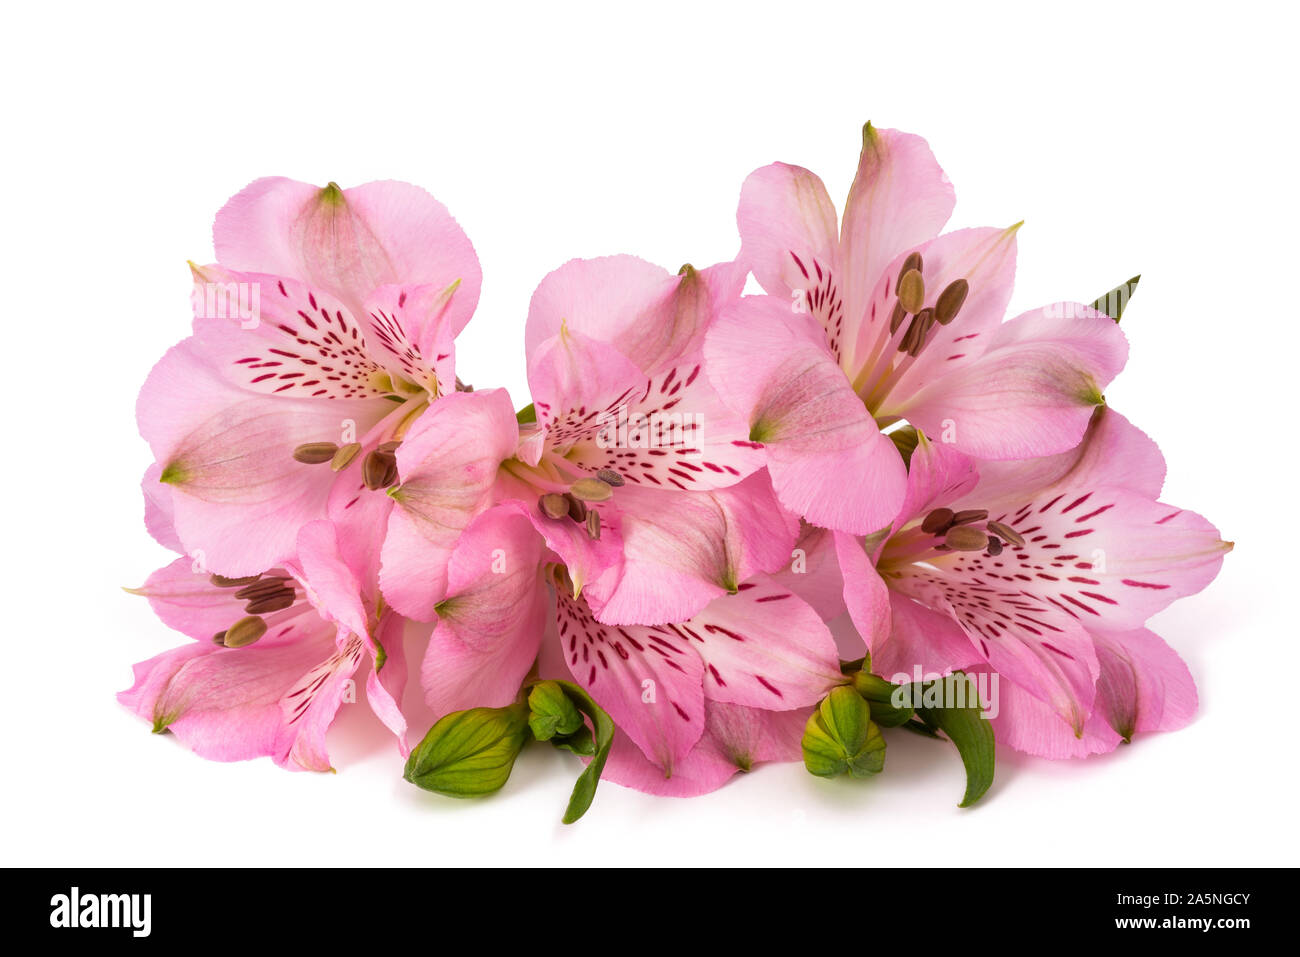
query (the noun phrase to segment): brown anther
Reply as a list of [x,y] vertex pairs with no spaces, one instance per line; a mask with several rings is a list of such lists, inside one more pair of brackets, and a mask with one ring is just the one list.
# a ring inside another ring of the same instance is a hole
[[612,487],[599,479],[588,477],[584,477],[573,484],[570,489],[570,493],[575,497],[585,502],[601,502],[610,499],[613,493]]
[[987,548],[987,554],[992,557],[1000,555],[1003,550],[1003,542],[995,536],[990,536]]
[[262,619],[254,614],[236,621],[224,634],[222,643],[229,648],[241,648],[252,644],[259,640],[267,631],[267,623]]
[[570,507],[566,496],[556,493],[545,493],[539,499],[539,510],[547,517],[553,519],[559,519],[570,513]]
[[613,469],[604,468],[598,470],[595,474],[596,478],[608,485],[612,487],[622,487],[625,483],[623,476]]
[[586,521],[588,510],[586,504],[572,495],[566,493],[565,499],[568,504],[568,514],[570,518],[576,522],[581,523]]
[[288,579],[284,577],[269,577],[260,579],[249,585],[242,587],[233,594],[235,598],[242,601],[258,599],[267,595],[277,593],[285,588]]
[[928,308],[914,316],[907,330],[898,345],[898,351],[914,357],[918,355],[925,342],[925,337],[933,323],[933,310]]
[[1003,540],[1017,547],[1022,547],[1025,543],[1024,537],[1011,527],[1001,522],[994,521],[988,523],[987,527],[990,532],[995,534]]
[[[905,258],[900,271],[900,281],[902,275],[912,270],[919,272],[923,272],[923,260],[920,252],[913,252]],[[897,294],[897,283],[896,285],[895,294]]]
[[226,635],[226,631],[220,631],[222,632],[215,633],[212,638],[212,642],[217,645],[224,645],[224,640]]
[[926,308],[917,314],[914,321],[917,327],[907,353],[913,357],[917,357],[925,344],[928,335],[934,323],[934,309]]
[[944,506],[933,510],[927,514],[921,525],[922,531],[931,534],[939,534],[945,532],[951,524],[955,513]]
[[586,521],[586,527],[589,537],[594,540],[599,540],[601,525],[600,514],[596,509],[591,509],[587,512]]
[[377,450],[368,453],[363,462],[362,471],[363,482],[368,489],[375,490],[388,487],[397,481],[397,471],[395,455],[389,451],[381,451]]
[[945,536],[944,543],[952,549],[960,551],[983,551],[988,545],[990,537],[983,531],[970,525],[961,525],[950,528]]
[[956,316],[962,307],[969,291],[969,283],[964,279],[958,279],[949,284],[941,293],[934,308],[936,321],[943,325],[950,323]]
[[891,336],[896,334],[907,314],[901,303],[896,301],[890,319],[890,332]]
[[906,312],[914,314],[919,312],[924,304],[925,286],[921,273],[915,269],[911,269],[900,276],[898,283],[898,300]]
[[952,525],[963,525],[981,521],[987,518],[989,513],[986,509],[968,509],[959,511],[955,513],[952,521]]
[[297,600],[296,592],[292,589],[286,587],[284,590],[251,600],[245,606],[245,611],[250,615],[259,615],[281,610],[291,607]]
[[356,442],[340,447],[333,457],[330,463],[332,470],[336,472],[343,470],[346,466],[350,464],[362,448],[361,444]]
[[395,452],[401,445],[401,440],[392,440],[380,444],[375,450],[379,452]]
[[321,464],[332,461],[338,451],[338,446],[331,442],[318,442],[299,445],[293,451],[292,455],[295,460],[304,464]]
[[216,574],[212,574],[209,580],[214,586],[222,588],[241,587],[256,582],[260,579],[260,575],[256,575],[237,578],[231,578]]

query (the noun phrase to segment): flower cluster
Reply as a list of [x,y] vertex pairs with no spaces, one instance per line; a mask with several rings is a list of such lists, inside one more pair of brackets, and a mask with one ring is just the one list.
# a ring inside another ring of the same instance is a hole
[[[630,255],[568,262],[544,278],[532,298],[524,330],[530,401],[521,408],[503,388],[473,389],[457,378],[455,340],[478,306],[481,270],[470,241],[444,207],[417,187],[384,181],[344,190],[270,178],[252,183],[217,213],[214,264],[193,267],[193,332],[157,363],[140,393],[137,421],[155,459],[143,479],[148,531],[180,555],[135,591],[190,641],[140,664],[121,702],[204,757],[226,761],[268,756],[287,769],[330,770],[325,733],[363,675],[366,703],[393,734],[413,784],[457,797],[499,789],[524,745],[544,740],[585,760],[565,821],[584,813],[601,777],[655,794],[698,795],[765,761],[802,761],[814,775],[863,777],[880,772],[893,727],[954,742],[967,769],[966,805],[990,786],[995,743],[1055,759],[1109,751],[1138,733],[1181,728],[1197,707],[1189,669],[1145,623],[1154,613],[1211,581],[1230,547],[1203,517],[1159,500],[1165,465],[1155,444],[1102,399],[1128,355],[1119,319],[1136,278],[1091,305],[1059,302],[1008,319],[1018,227],[942,231],[955,203],[953,189],[922,138],[869,125],[842,216],[813,172],[780,162],[754,171],[741,187],[737,260],[673,273]],[[435,722],[415,747],[404,699],[413,676]]]

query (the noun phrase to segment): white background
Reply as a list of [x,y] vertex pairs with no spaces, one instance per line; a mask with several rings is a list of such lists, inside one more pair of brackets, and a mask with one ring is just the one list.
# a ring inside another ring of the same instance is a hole
[[[8,428],[0,550],[5,566],[0,859],[10,864],[874,864],[1296,864],[1296,621],[1295,396],[1297,353],[1294,8],[1283,4],[751,4],[401,5],[370,0],[354,4],[10,4],[0,58],[5,416]],[[578,764],[541,746],[525,754],[503,794],[474,804],[441,799],[404,784],[395,748],[362,704],[346,706],[330,738],[337,775],[289,774],[265,760],[233,766],[204,762],[118,707],[113,694],[130,683],[130,664],[181,642],[119,585],[136,585],[168,557],[142,529],[138,479],[149,457],[133,426],[133,397],[152,363],[188,329],[189,259],[211,259],[211,217],[231,193],[267,173],[348,185],[390,177],[422,184],[448,205],[475,243],[485,274],[480,310],[458,344],[460,376],[478,386],[505,385],[525,404],[522,323],[535,282],[567,258],[630,251],[671,268],[731,258],[738,247],[733,215],[742,178],[776,158],[820,171],[838,203],[848,189],[865,120],[924,134],[958,189],[954,225],[1006,225],[1024,218],[1014,311],[1063,298],[1090,299],[1140,270],[1143,284],[1124,320],[1132,358],[1108,400],[1159,440],[1171,467],[1165,500],[1206,513],[1237,546],[1214,585],[1154,620],[1197,676],[1203,707],[1192,727],[1083,762],[1053,763],[1001,753],[995,787],[975,810],[959,811],[962,768],[948,745],[892,734],[886,773],[871,782],[818,781],[795,765],[765,767],[702,799],[664,800],[605,785],[580,825],[558,824]]]

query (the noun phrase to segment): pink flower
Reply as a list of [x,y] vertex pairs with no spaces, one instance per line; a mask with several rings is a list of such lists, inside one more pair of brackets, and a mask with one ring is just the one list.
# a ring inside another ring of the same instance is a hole
[[481,273],[470,243],[442,205],[417,187],[382,181],[343,191],[332,184],[323,189],[283,179],[264,179],[251,184],[218,213],[214,233],[219,265],[195,267],[194,334],[169,351],[151,373],[138,399],[138,423],[158,462],[145,478],[147,498],[172,517],[178,543],[212,570],[234,577],[259,573],[290,558],[302,526],[330,516],[343,528],[342,547],[373,566],[390,501],[378,490],[393,480],[391,447],[430,403],[455,389],[453,339],[469,319],[478,300]]
[[720,309],[738,296],[743,273],[731,263],[675,275],[630,256],[568,263],[545,278],[533,297],[526,334],[535,415],[520,425],[504,390],[454,396],[440,402],[413,426],[396,454],[401,483],[391,494],[397,505],[390,520],[381,563],[384,594],[401,613],[429,621],[447,586],[447,560],[462,530],[491,505],[513,501],[567,570],[568,578],[602,622],[648,624],[686,620],[754,574],[773,572],[788,564],[798,531],[796,520],[781,509],[751,443],[735,441],[744,426],[720,404],[702,369],[701,342]]
[[232,582],[194,570],[191,558],[182,557],[154,573],[138,592],[146,596],[164,622],[195,640],[135,666],[135,685],[117,696],[124,705],[153,723],[155,733],[168,730],[202,757],[225,761],[271,756],[278,765],[294,770],[331,770],[324,735],[344,700],[355,700],[354,674],[365,664],[366,695],[373,712],[397,735],[400,753],[407,754],[406,723],[399,706],[406,678],[402,639],[405,620],[382,605],[373,586],[367,587],[342,557],[334,528],[322,520],[301,529],[295,559],[258,577]]
[[747,423],[746,437],[763,446],[778,496],[787,508],[816,524],[859,535],[879,530],[893,518],[907,485],[903,462],[879,429],[904,420],[970,454],[995,460],[1059,453],[1077,444],[1105,386],[1126,361],[1126,341],[1113,322],[1094,310],[1070,304],[1030,312],[1003,324],[1014,272],[1016,229],[970,229],[938,235],[954,205],[953,189],[920,137],[866,126],[858,170],[841,223],[820,179],[808,170],[779,163],[756,170],[744,183],[738,214],[742,253],[767,296],[745,298],[725,312],[709,331],[705,348],[707,372],[723,400]]
[[843,681],[833,638],[814,609],[769,576],[756,575],[710,603],[689,620],[657,625],[606,625],[596,620],[586,599],[578,596],[558,556],[547,547],[523,505],[512,501],[481,513],[463,533],[449,561],[446,597],[437,605],[437,622],[422,666],[422,682],[430,708],[439,715],[472,707],[502,707],[514,700],[521,684],[539,658],[542,676],[576,680],[613,719],[620,732],[604,776],[655,793],[694,793],[715,788],[735,771],[766,760],[795,760],[806,709]]
[[1054,758],[1108,751],[1137,732],[1177,729],[1189,721],[1197,702],[1192,678],[1175,652],[1144,627],[1148,618],[1177,598],[1197,592],[1212,580],[1230,546],[1202,516],[1158,501],[1165,465],[1154,443],[1119,414],[1101,406],[1079,447],[1065,453],[1019,462],[976,462],[955,449],[922,437],[911,459],[906,498],[888,534],[863,539],[839,533],[837,545],[850,615],[869,645],[872,671],[888,678],[896,674],[991,671],[1001,676],[995,726],[999,739],[1021,750]]

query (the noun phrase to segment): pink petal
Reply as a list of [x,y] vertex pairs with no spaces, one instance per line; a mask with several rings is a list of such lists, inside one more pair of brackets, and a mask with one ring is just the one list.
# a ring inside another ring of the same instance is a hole
[[424,659],[421,678],[427,701],[436,716],[474,707],[502,707],[514,700],[537,655],[549,605],[541,568],[542,541],[526,517],[512,506],[498,506],[478,516],[464,531],[449,560],[447,596],[438,606],[438,621]]
[[757,575],[739,586],[738,594],[718,597],[689,621],[660,627],[695,648],[705,665],[705,694],[712,700],[753,707],[783,710],[815,704],[837,685],[843,683],[835,641],[817,613],[794,594],[764,575]]
[[163,468],[158,477],[169,485],[176,533],[188,551],[212,570],[233,576],[259,573],[292,555],[298,531],[305,523],[325,517],[325,505],[336,476],[326,467],[300,464],[292,456],[298,444],[336,440],[349,421],[364,429],[384,410],[364,401],[342,400],[326,402],[253,395],[226,383],[213,373],[199,345],[192,338],[171,349],[152,371],[141,392],[137,408],[140,429]]
[[401,706],[407,679],[407,665],[404,646],[405,619],[391,612],[382,616],[371,642],[384,652],[383,660],[375,658],[372,666],[367,672],[366,697],[372,712],[396,735],[399,753],[405,758],[409,753],[409,744],[407,740],[407,721]]
[[956,448],[978,457],[994,459],[1025,458],[1062,452],[1079,444],[1095,408],[1102,403],[1102,390],[1124,365],[1128,346],[1116,322],[1094,311],[1068,319],[1057,318],[1050,308],[1023,315],[1003,325],[989,342],[987,351],[975,362],[935,381],[891,410],[934,436],[950,433]]
[[1101,672],[1098,680],[1097,707],[1111,727],[1127,741],[1137,732],[1172,731],[1184,727],[1190,722],[1197,708],[1198,698],[1194,682],[1186,665],[1172,648],[1152,632],[1143,628],[1125,632],[1093,631]]
[[440,287],[432,285],[381,286],[371,294],[365,304],[369,341],[368,350],[372,358],[393,375],[422,387],[435,397],[456,390],[454,339],[456,332],[452,327],[455,300],[460,291],[459,286]]
[[792,554],[792,561],[771,575],[772,579],[795,594],[815,610],[823,621],[830,621],[845,612],[844,585],[837,558],[835,540],[837,533],[811,525],[803,524]]
[[443,289],[459,280],[459,289],[447,321],[455,333],[462,329],[477,305],[482,274],[471,243],[443,205],[422,189],[395,181],[374,182],[341,191],[332,186],[323,189],[281,178],[258,179],[234,197],[218,214],[213,234],[219,261],[228,268],[276,274],[322,286],[356,308],[375,287],[391,284],[429,284]]
[[235,588],[220,588],[211,583],[209,574],[196,567],[195,561],[188,557],[181,557],[151,574],[145,584],[133,592],[147,598],[152,608],[164,624],[197,640],[206,642],[244,616],[244,601],[234,598]]
[[886,267],[897,255],[936,236],[950,216],[956,201],[953,188],[923,138],[891,129],[877,130],[869,126],[865,129],[858,169],[844,209],[839,264],[844,284],[844,298],[849,307],[847,334],[851,337],[866,310],[869,296]]
[[772,297],[749,297],[724,314],[709,332],[705,345],[706,371],[722,399],[749,422],[749,439],[763,444],[775,488],[784,506],[812,523],[861,535],[882,528],[894,517],[904,491],[907,470],[892,443],[882,435],[806,316],[791,313],[787,304]]
[[[901,250],[875,282],[854,346],[845,362],[859,391],[878,418],[906,417],[901,410],[910,398],[930,384],[942,380],[969,365],[989,348],[990,339],[1003,322],[1014,282],[1017,226],[1009,229],[977,228],[952,231],[911,249]],[[946,325],[932,324],[920,353],[914,359],[899,350],[912,320],[907,318],[891,333],[897,286],[903,264],[912,251],[921,254],[926,306],[934,307],[944,289],[959,279],[968,283],[968,292],[957,316]]]
[[752,172],[742,186],[737,218],[742,244],[741,259],[749,264],[755,277],[766,292],[790,305],[795,291],[807,291],[815,270],[817,277],[838,267],[839,235],[836,210],[820,178],[807,169],[782,163],[775,163]]
[[1166,469],[1163,457],[1152,439],[1109,406],[1103,405],[1095,410],[1084,438],[1076,447],[1055,455],[1016,461],[986,461],[980,463],[978,497],[986,505],[995,501],[1017,508],[1026,490],[1104,485],[1122,487],[1151,499],[1158,498],[1164,481]]
[[970,668],[968,673],[981,674],[981,680],[987,681],[995,707],[991,718],[997,743],[1037,756],[1055,759],[1083,757],[1113,751],[1122,740],[1106,723],[1099,708],[1092,712],[1078,733],[1043,701],[1000,677],[983,677],[989,674],[988,669]]
[[[1026,491],[1013,507],[990,513],[990,519],[1009,525],[1027,539],[1024,547],[1007,546],[996,560],[975,553],[956,559],[969,581],[980,579],[989,587],[1013,590],[1023,598],[1057,610],[1086,625],[1121,630],[1136,628],[1177,598],[1198,592],[1215,577],[1231,544],[1223,541],[1214,526],[1197,514],[1158,502],[1126,489],[1104,486],[1065,488],[1054,486],[1039,492]],[[978,488],[966,501],[979,501]]]
[[391,512],[381,560],[381,588],[389,603],[401,613],[422,622],[433,619],[436,604],[446,595],[448,559],[461,532],[477,514],[487,508],[500,464],[512,455],[518,438],[518,427],[508,393],[503,388],[483,391],[454,393],[435,402],[414,424],[396,453],[401,485],[391,493],[397,505]]
[[748,771],[761,763],[801,761],[800,741],[809,710],[771,711],[709,701],[706,705],[706,729],[699,742],[674,768],[671,776],[665,776],[664,769],[653,763],[622,732],[617,733],[602,778],[650,794],[677,797],[689,797],[711,792],[724,784],[738,771]]
[[689,643],[663,628],[603,625],[594,619],[585,601],[572,599],[562,590],[557,591],[557,630],[566,664],[575,681],[582,685],[638,748],[666,777],[671,775],[700,738],[704,728],[703,663]]
[[657,623],[687,620],[716,597],[736,590],[740,583],[755,574],[773,572],[789,563],[798,532],[798,522],[779,506],[766,475],[760,472],[729,488],[712,492],[680,493],[628,485],[614,493],[619,512],[617,530],[623,543],[624,561],[620,569],[611,569],[587,585],[584,593],[600,621],[616,623]]
[[324,290],[289,278],[210,267],[195,274],[194,302],[194,338],[205,361],[230,382],[252,392],[289,398],[380,399],[390,390],[380,386],[377,375],[380,371],[367,338],[366,312],[359,312]]
[[706,327],[723,307],[739,297],[748,269],[737,263],[723,263],[700,270],[686,267],[677,275],[632,256],[617,256],[588,260],[573,260],[546,276],[532,297],[524,341],[530,360],[538,354],[543,344],[565,330],[610,347],[635,365],[647,377],[666,372],[669,367],[687,363],[698,353]]

